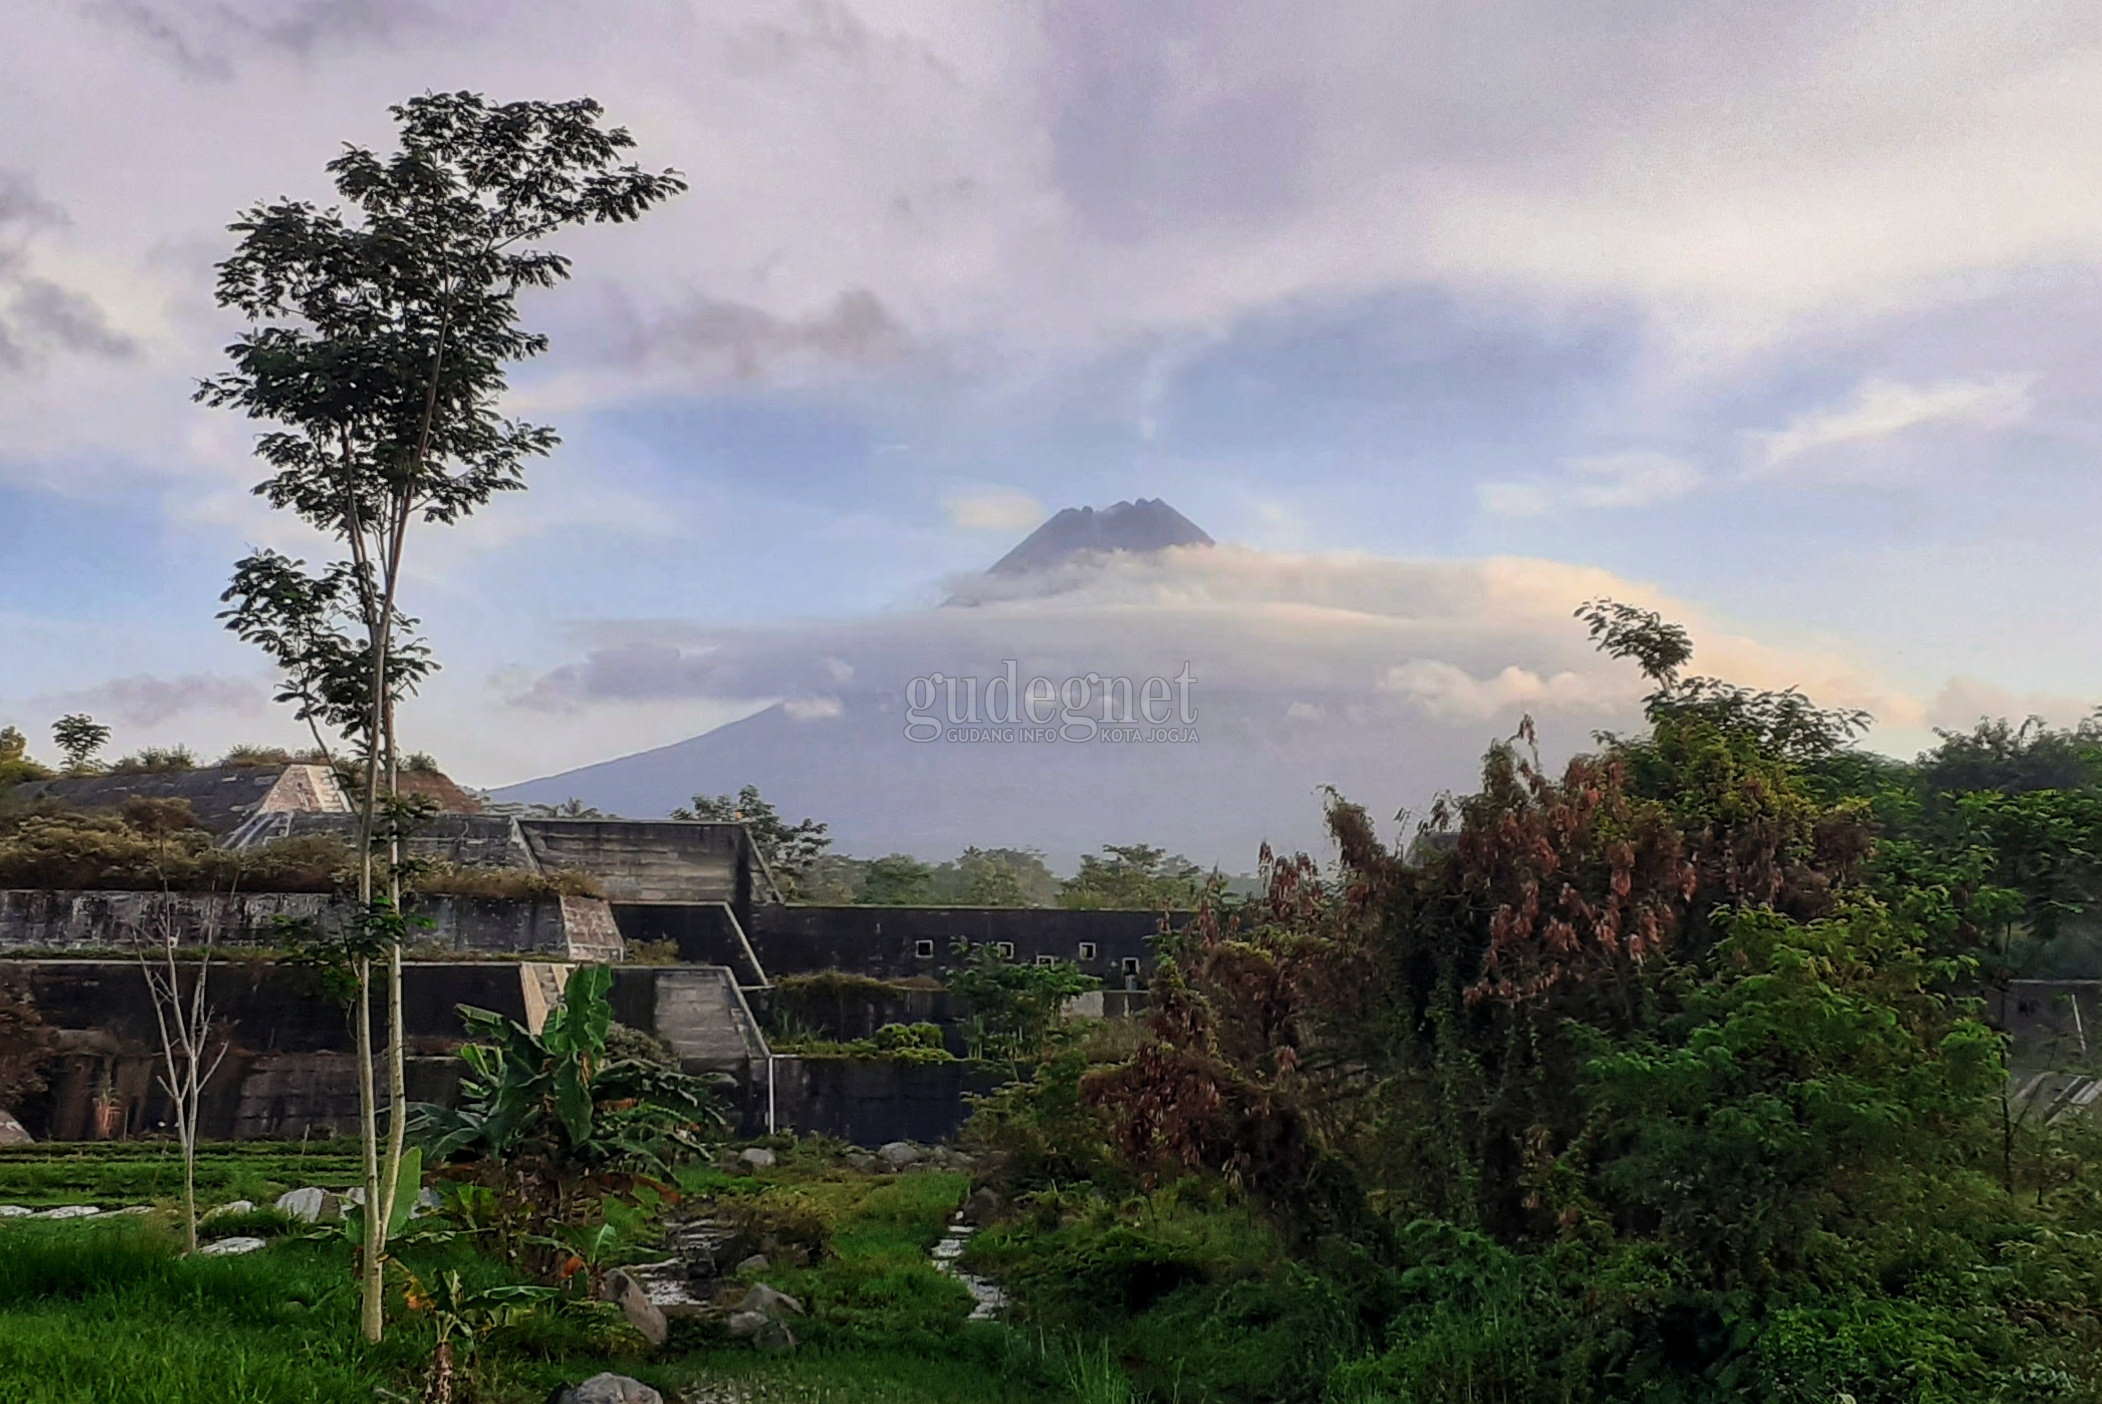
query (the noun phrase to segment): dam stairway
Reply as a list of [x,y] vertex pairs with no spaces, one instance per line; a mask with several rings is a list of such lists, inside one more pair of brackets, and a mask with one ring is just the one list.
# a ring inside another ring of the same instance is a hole
[[659,969],[655,980],[655,1035],[674,1050],[687,1070],[744,1072],[755,1065],[763,1066],[771,1055],[764,1033],[732,971],[728,967],[702,965]]

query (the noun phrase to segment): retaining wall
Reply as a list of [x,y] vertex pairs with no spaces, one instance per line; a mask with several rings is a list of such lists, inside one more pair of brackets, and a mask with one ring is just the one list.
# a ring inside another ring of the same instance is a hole
[[[0,953],[117,951],[129,949],[141,939],[158,942],[164,922],[175,926],[180,945],[201,945],[209,933],[217,942],[233,945],[276,945],[275,923],[282,920],[340,921],[349,904],[327,894],[196,894],[119,891],[57,891],[0,889]],[[439,896],[415,899],[410,910],[433,924],[416,936],[416,943],[461,952],[538,954],[578,960],[620,960],[625,952],[609,905],[597,898],[561,897],[528,900]]]

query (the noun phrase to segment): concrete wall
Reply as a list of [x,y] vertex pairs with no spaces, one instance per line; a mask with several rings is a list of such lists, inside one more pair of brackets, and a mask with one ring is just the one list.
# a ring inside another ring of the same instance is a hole
[[[1011,944],[1014,958],[1028,963],[1042,956],[1075,961],[1083,971],[1116,988],[1126,984],[1126,962],[1136,962],[1138,983],[1149,977],[1154,966],[1149,941],[1160,929],[1161,915],[1153,912],[1016,908],[918,908],[854,906],[788,906],[769,904],[756,908],[748,927],[753,945],[770,976],[837,970],[883,979],[938,976],[952,964],[951,946],[960,938],[983,944]],[[634,940],[637,929],[625,909],[615,909],[624,931]]]
[[[348,1134],[356,1129],[357,1087],[349,1012],[326,998],[313,972],[272,962],[232,961],[214,965],[207,986],[209,1004],[233,1047],[205,1094],[200,1119],[205,1135],[216,1138]],[[46,1067],[47,1090],[16,1109],[32,1133],[46,1140],[106,1139],[158,1131],[169,1119],[169,1106],[156,1078],[158,1031],[143,975],[134,960],[0,960],[0,979],[27,989],[47,1027],[57,1032],[56,1055]],[[465,1037],[456,1006],[470,1003],[527,1022],[526,980],[539,968],[530,962],[412,962],[404,968],[404,1015],[412,1052],[407,1061],[412,1099],[448,1102],[454,1094],[460,1070],[453,1052]]]
[[2012,1035],[2012,1059],[2019,1068],[2102,1068],[2102,980],[2015,980],[2004,993],[1995,989],[1986,993],[1987,1013],[1993,1024]]
[[842,1058],[802,1058],[783,1056],[773,1060],[773,1097],[777,1124],[807,1134],[824,1134],[870,1148],[900,1139],[932,1144],[952,1136],[970,1113],[965,1095],[985,1095],[1001,1085],[998,1076],[964,1064],[914,1063]]
[[[118,951],[128,949],[142,937],[157,941],[162,921],[174,923],[181,944],[201,944],[208,931],[227,944],[276,944],[273,923],[280,919],[328,921],[341,918],[346,906],[337,898],[320,894],[177,894],[113,891],[72,892],[12,889],[0,891],[0,952]],[[618,960],[624,950],[610,908],[600,899],[567,897],[526,900],[487,898],[431,897],[415,900],[411,910],[435,923],[417,936],[417,942],[462,952],[543,954],[582,960]]]
[[520,819],[518,828],[541,867],[579,869],[597,875],[611,900],[624,903],[721,902],[742,909],[752,897],[747,837],[742,825],[667,821],[657,822],[536,819]]

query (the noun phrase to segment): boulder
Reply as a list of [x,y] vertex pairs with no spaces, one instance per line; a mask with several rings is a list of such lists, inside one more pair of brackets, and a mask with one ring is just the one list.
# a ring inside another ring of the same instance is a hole
[[259,1237],[237,1236],[214,1241],[198,1249],[200,1256],[230,1256],[246,1254],[260,1250],[267,1246],[266,1240]]
[[549,1404],[663,1404],[663,1397],[657,1390],[631,1377],[605,1372],[556,1392]]
[[642,1286],[625,1272],[614,1270],[605,1274],[600,1291],[601,1298],[618,1306],[629,1323],[655,1346],[663,1346],[668,1336],[668,1323],[662,1311],[650,1301]]
[[34,1144],[34,1138],[13,1113],[0,1109],[0,1146]]
[[921,1151],[910,1143],[903,1141],[896,1141],[883,1145],[877,1152],[877,1158],[887,1166],[900,1169],[918,1162],[922,1157]]
[[753,1334],[754,1347],[763,1353],[782,1354],[793,1351],[797,1345],[797,1339],[787,1323],[775,1317],[766,1317],[762,1326]]
[[770,1169],[776,1165],[776,1155],[772,1150],[761,1147],[751,1147],[742,1151],[738,1158],[744,1165],[752,1169]]
[[746,1293],[739,1304],[739,1311],[757,1311],[772,1316],[779,1316],[784,1312],[801,1315],[805,1311],[799,1299],[764,1284],[753,1285]]
[[964,1224],[973,1228],[983,1228],[996,1221],[1004,1207],[1004,1201],[998,1193],[989,1187],[981,1187],[971,1195],[962,1208],[960,1217]]
[[866,1172],[874,1169],[879,1163],[874,1155],[864,1151],[854,1151],[846,1154],[845,1159],[849,1166],[858,1171]]
[[253,1212],[256,1207],[252,1200],[238,1199],[209,1209],[199,1217],[201,1222],[206,1222],[227,1216]]
[[753,1337],[768,1323],[769,1319],[764,1312],[739,1310],[733,1312],[726,1318],[725,1325],[729,1335],[736,1339],[747,1339]]
[[26,1206],[7,1204],[0,1206],[0,1218],[30,1217],[36,1212]]
[[34,1213],[32,1217],[40,1219],[55,1220],[72,1219],[93,1216],[101,1212],[97,1206],[76,1204],[56,1207]]
[[737,1263],[734,1271],[735,1275],[742,1277],[754,1273],[766,1271],[770,1268],[771,1262],[765,1254],[753,1254]]
[[274,1204],[275,1210],[302,1222],[311,1224],[341,1218],[341,1207],[338,1197],[326,1189],[310,1186],[291,1190],[278,1197]]

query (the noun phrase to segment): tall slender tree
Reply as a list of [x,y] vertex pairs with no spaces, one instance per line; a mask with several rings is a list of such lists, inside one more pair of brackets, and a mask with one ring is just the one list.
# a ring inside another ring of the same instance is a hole
[[[310,726],[335,730],[359,771],[357,917],[346,944],[357,981],[356,1017],[366,1181],[363,1330],[374,1341],[383,1334],[382,1266],[404,1147],[404,1044],[401,993],[401,842],[404,808],[398,798],[397,706],[436,665],[400,606],[406,546],[416,525],[454,525],[501,493],[525,487],[524,464],[558,442],[552,429],[507,419],[498,412],[510,365],[546,350],[547,338],[519,326],[518,294],[566,280],[571,265],[544,241],[571,224],[629,221],[686,187],[675,171],[648,172],[619,158],[634,143],[625,129],[602,127],[596,101],[493,103],[466,92],[424,95],[393,108],[400,148],[389,156],[351,145],[327,165],[343,204],[326,208],[291,199],[254,207],[232,226],[240,242],[219,270],[217,301],[244,314],[251,327],[227,349],[233,369],[202,382],[197,398],[275,425],[256,444],[271,473],[255,491],[339,544],[345,555],[318,568],[263,550],[240,561],[226,598],[228,626],[268,651],[287,679],[281,694]],[[371,1023],[374,966],[387,972],[387,1141],[382,1153]]]

